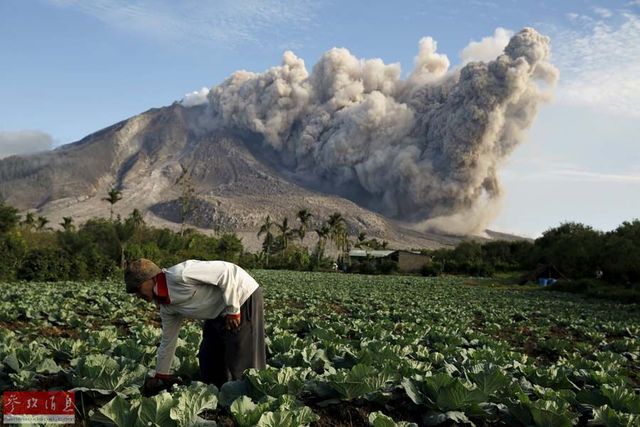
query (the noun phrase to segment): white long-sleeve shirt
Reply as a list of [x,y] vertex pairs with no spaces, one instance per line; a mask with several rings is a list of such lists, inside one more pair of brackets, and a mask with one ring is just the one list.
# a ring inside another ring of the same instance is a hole
[[170,304],[160,304],[160,315],[162,323],[162,336],[157,355],[156,373],[168,374],[174,356],[181,323],[184,318],[199,319],[213,319],[222,314],[236,314],[240,312],[240,307],[260,285],[242,268],[232,263],[221,261],[205,261],[189,260],[164,270]]

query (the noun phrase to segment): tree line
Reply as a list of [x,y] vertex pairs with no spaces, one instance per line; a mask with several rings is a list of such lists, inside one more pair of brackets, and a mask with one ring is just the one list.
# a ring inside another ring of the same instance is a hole
[[169,266],[187,259],[222,259],[238,263],[252,254],[246,254],[239,238],[234,233],[211,237],[189,230],[177,234],[168,229],[155,228],[146,224],[140,211],[135,209],[124,219],[118,215],[114,219],[112,206],[120,199],[115,192],[105,199],[110,203],[110,218],[93,218],[80,225],[76,225],[72,217],[64,217],[58,230],[51,229],[48,218],[28,213],[21,219],[16,209],[0,202],[0,280],[54,281],[100,279],[112,277],[120,277],[127,261],[143,257],[155,260],[160,265]]
[[[57,230],[52,229],[49,218],[29,212],[22,218],[16,209],[0,201],[0,280],[48,281],[98,279],[120,276],[128,261],[142,257],[152,259],[160,265],[169,266],[187,259],[226,260],[248,268],[264,268],[306,270],[330,270],[333,266],[334,258],[326,256],[327,243],[333,243],[339,252],[339,260],[347,259],[350,246],[346,222],[342,214],[336,213],[316,226],[308,209],[301,209],[296,215],[297,227],[286,218],[279,222],[273,222],[269,216],[265,218],[257,234],[262,239],[262,250],[256,253],[246,251],[240,238],[234,233],[208,236],[187,227],[184,214],[179,233],[147,225],[140,211],[136,208],[125,218],[114,216],[114,205],[122,199],[120,190],[112,188],[103,199],[109,206],[109,218],[93,218],[78,226],[72,217],[64,217]],[[310,251],[303,243],[306,236],[313,231],[318,237],[315,247]],[[184,212],[188,212],[188,203],[184,202]]]
[[[52,229],[46,217],[28,213],[23,217],[12,207],[0,202],[0,280],[73,280],[92,279],[118,276],[128,260],[144,257],[166,266],[188,259],[222,259],[250,268],[309,270],[331,270],[336,262],[343,271],[383,273],[394,270],[377,271],[350,266],[348,253],[353,248],[388,249],[388,242],[367,237],[364,231],[350,230],[343,215],[336,212],[323,219],[317,217],[307,209],[300,209],[292,222],[287,216],[277,221],[266,215],[256,235],[261,241],[261,251],[254,253],[246,251],[241,240],[233,233],[207,236],[187,227],[184,218],[179,233],[149,226],[136,208],[125,219],[114,215],[113,207],[122,198],[119,190],[111,189],[103,200],[109,204],[109,218],[94,218],[80,225],[76,225],[72,217],[64,217],[57,231]],[[622,223],[615,231],[603,232],[579,223],[568,222],[545,231],[539,239],[511,241],[464,241],[452,249],[422,250],[430,259],[421,270],[424,275],[456,274],[490,276],[496,273],[529,271],[542,264],[552,264],[567,277],[572,279],[591,278],[599,273],[604,281],[614,283],[631,284],[640,282],[640,219]],[[327,256],[327,246],[331,244],[337,257]]]
[[583,224],[574,222],[565,222],[544,232],[542,236],[532,241],[523,240],[515,241],[492,241],[483,243],[475,241],[462,242],[453,249],[442,249],[423,252],[431,256],[433,262],[424,268],[424,274],[462,274],[488,276],[501,272],[515,272],[530,271],[541,265],[552,265],[568,279],[581,279],[598,277],[607,282],[627,285],[640,283],[640,219],[624,222],[612,231],[604,232]]

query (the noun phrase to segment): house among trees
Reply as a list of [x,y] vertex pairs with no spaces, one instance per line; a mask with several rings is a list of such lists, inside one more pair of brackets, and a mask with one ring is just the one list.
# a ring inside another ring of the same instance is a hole
[[394,263],[397,267],[397,271],[405,273],[415,273],[420,271],[424,265],[431,263],[431,257],[423,254],[417,251],[399,250],[379,250],[357,249],[352,249],[349,253],[351,263],[363,263],[369,261],[373,267],[379,267],[385,263]]

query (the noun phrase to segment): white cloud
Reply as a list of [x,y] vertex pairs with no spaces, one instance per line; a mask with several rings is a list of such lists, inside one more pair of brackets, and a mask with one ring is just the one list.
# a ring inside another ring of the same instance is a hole
[[567,18],[573,21],[577,20],[580,16],[580,15],[574,12],[571,12],[566,14]]
[[597,20],[588,26],[575,26],[580,28],[559,31],[552,36],[553,52],[553,62],[560,69],[561,77],[556,99],[559,104],[585,106],[615,113],[640,117],[640,42],[640,17],[624,12],[606,20]]
[[473,61],[482,61],[487,62],[492,60],[501,54],[513,35],[513,31],[500,27],[498,27],[494,32],[493,36],[484,37],[481,41],[472,41],[459,53],[463,64]]
[[598,182],[617,183],[640,184],[640,174],[636,173],[620,173],[616,174],[595,172],[582,170],[555,170],[549,171],[547,177],[550,178],[563,178],[567,180],[582,182]]
[[504,171],[505,176],[509,178],[535,182],[546,181],[579,182],[633,184],[640,185],[640,170],[616,171],[615,173],[593,170],[586,167],[559,159],[555,159],[551,157],[532,157],[534,158],[523,159],[517,164],[512,164],[511,167]]
[[314,8],[318,4],[309,0],[223,0],[214,2],[154,0],[47,0],[54,6],[64,8],[71,8],[100,20],[120,30],[139,33],[160,40],[182,44],[186,43],[201,44],[216,42],[219,46],[231,48],[246,43],[264,44],[266,40],[282,38],[282,30],[297,30],[309,25]]
[[191,107],[208,103],[207,96],[210,90],[208,88],[204,87],[199,90],[186,94],[181,101],[182,105],[186,107]]
[[603,18],[609,18],[613,16],[613,12],[610,10],[606,8],[600,7],[594,7],[593,9],[594,13]]
[[0,158],[14,155],[18,155],[44,151],[52,149],[53,143],[53,139],[49,134],[35,130],[22,130],[9,132],[5,131],[0,131]]

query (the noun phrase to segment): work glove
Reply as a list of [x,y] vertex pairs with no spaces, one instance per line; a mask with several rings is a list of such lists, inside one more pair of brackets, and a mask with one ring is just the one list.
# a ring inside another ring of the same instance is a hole
[[155,374],[155,376],[146,378],[142,391],[143,396],[151,396],[157,394],[162,391],[170,389],[174,384],[180,385],[184,384],[181,378],[175,375],[167,374]]

